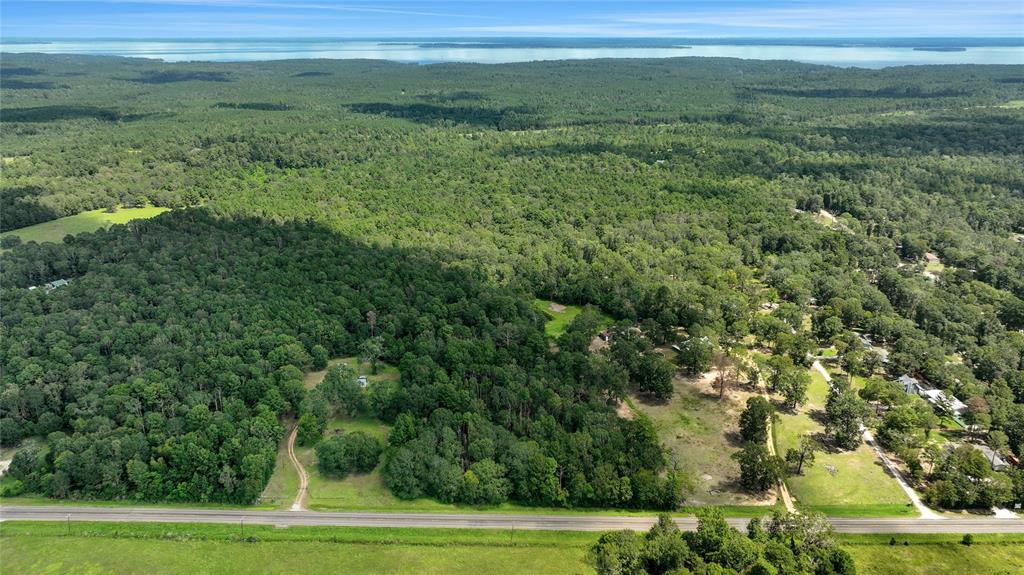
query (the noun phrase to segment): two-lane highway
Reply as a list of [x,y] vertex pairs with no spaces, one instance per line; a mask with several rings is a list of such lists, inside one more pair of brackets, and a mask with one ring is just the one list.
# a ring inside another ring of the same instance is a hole
[[[622,529],[647,530],[656,519],[652,516],[638,516],[491,514],[372,513],[354,512],[276,511],[132,507],[43,506],[5,506],[0,506],[0,521],[24,520],[194,523],[238,523],[286,526],[404,527],[537,530],[568,531],[601,531]],[[923,519],[919,518],[832,518],[831,522],[839,533],[1024,533],[1024,519],[968,518]],[[692,517],[680,517],[675,520],[682,529],[695,529],[698,520]],[[730,518],[728,523],[742,529],[749,520],[741,518]]]

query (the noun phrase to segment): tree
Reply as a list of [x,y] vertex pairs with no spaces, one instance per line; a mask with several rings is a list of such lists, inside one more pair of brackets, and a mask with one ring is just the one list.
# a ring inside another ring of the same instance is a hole
[[793,410],[806,401],[806,393],[810,383],[810,375],[804,368],[796,366],[789,356],[772,356],[768,362],[770,373],[768,378],[769,386],[772,390],[783,394],[784,398],[783,404],[786,409]]
[[714,353],[713,358],[713,362],[716,373],[714,382],[714,386],[719,392],[719,399],[723,399],[728,388],[732,382],[733,378],[731,371],[735,363],[729,349],[724,349]]
[[661,514],[655,524],[644,536],[645,543],[644,550],[644,571],[649,574],[665,574],[674,572],[678,569],[683,568],[691,553],[678,527],[669,515]]
[[709,370],[712,364],[712,360],[714,349],[714,344],[708,337],[703,335],[690,338],[680,344],[680,351],[677,356],[677,362],[688,374],[693,375],[703,373]]
[[745,442],[764,443],[768,440],[768,424],[773,412],[770,402],[761,396],[753,396],[747,400],[745,409],[740,415],[740,435]]
[[740,483],[746,490],[757,493],[766,491],[777,484],[784,476],[784,462],[778,457],[771,454],[765,444],[757,443],[746,443],[742,450],[731,456],[740,463]]
[[329,358],[329,352],[323,345],[317,344],[312,347],[310,351],[312,367],[317,370],[322,370],[327,367]]
[[988,439],[987,443],[993,453],[990,463],[994,464],[995,457],[1006,450],[1009,444],[1008,436],[1002,430],[991,430],[988,435]]
[[359,347],[360,360],[370,364],[372,374],[376,374],[380,358],[383,354],[383,343],[381,338],[376,336],[367,339],[362,342]]
[[675,368],[661,353],[651,351],[643,354],[639,363],[636,376],[638,390],[652,394],[658,401],[666,401],[672,398],[673,392],[672,378],[675,374]]
[[311,446],[317,444],[320,440],[323,434],[324,426],[317,417],[310,413],[306,413],[299,417],[296,441],[303,446]]
[[870,413],[870,409],[864,401],[858,397],[856,393],[850,389],[849,385],[837,380],[830,392],[826,401],[826,432],[832,435],[833,440],[838,447],[849,450],[854,449],[861,444],[863,420]]
[[785,460],[791,467],[795,466],[794,472],[798,475],[802,475],[802,470],[804,466],[811,467],[815,459],[815,453],[821,449],[821,445],[810,436],[806,435],[800,437],[799,447],[789,449],[786,454]]
[[343,477],[350,473],[367,473],[373,470],[377,465],[382,449],[379,441],[364,432],[359,431],[329,438],[320,442],[316,447],[316,451],[320,469],[326,474]]
[[590,551],[590,561],[599,575],[646,575],[643,566],[644,544],[639,535],[632,531],[623,530],[604,533]]

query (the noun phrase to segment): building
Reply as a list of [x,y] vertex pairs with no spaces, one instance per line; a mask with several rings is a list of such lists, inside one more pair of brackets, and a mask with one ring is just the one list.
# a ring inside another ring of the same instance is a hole
[[58,288],[66,286],[70,284],[70,280],[64,279],[58,279],[51,282],[47,283],[43,286],[46,291],[51,291]]
[[924,389],[918,394],[922,397],[936,408],[944,412],[951,417],[958,423],[966,427],[965,418],[967,407],[963,402],[939,389]]
[[1004,471],[1010,466],[1005,459],[987,445],[983,444],[970,444],[983,453],[994,471]]
[[907,394],[921,395],[923,387],[917,379],[905,374],[897,380]]
[[923,398],[938,410],[948,415],[961,425],[966,426],[964,417],[968,409],[966,405],[955,397],[941,390],[930,387],[905,373],[896,382],[909,394],[915,394]]

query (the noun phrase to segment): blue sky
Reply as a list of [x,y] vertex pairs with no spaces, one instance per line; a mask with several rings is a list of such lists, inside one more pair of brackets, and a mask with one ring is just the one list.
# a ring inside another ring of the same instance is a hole
[[1024,0],[781,0],[777,1],[735,0],[706,1],[498,0],[427,1],[399,0],[355,1],[309,0],[0,0],[0,33],[5,37],[219,38],[238,37],[430,37],[479,36],[687,37],[846,37],[999,36],[1020,37],[1024,32]]

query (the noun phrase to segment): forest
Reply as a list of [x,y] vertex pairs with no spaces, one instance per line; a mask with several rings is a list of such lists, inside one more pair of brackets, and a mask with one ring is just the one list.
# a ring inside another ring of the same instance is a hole
[[[137,59],[6,54],[0,71],[2,168],[0,229],[8,231],[88,210],[150,205],[174,208],[160,217],[41,244],[5,236],[0,269],[0,442],[21,445],[10,471],[27,492],[70,498],[253,502],[270,476],[286,419],[306,417],[307,427],[322,425],[324,408],[345,410],[344,390],[303,390],[301,373],[370,348],[402,372],[399,383],[369,388],[359,408],[393,425],[386,446],[327,444],[321,450],[342,471],[379,449],[389,488],[398,495],[470,503],[516,502],[543,506],[676,508],[685,498],[687,479],[676,472],[646,418],[621,419],[614,409],[628,390],[665,400],[673,371],[705,372],[715,356],[753,335],[798,365],[818,343],[852,350],[859,333],[891,350],[884,368],[855,350],[843,356],[851,373],[913,374],[963,399],[986,428],[1004,435],[1008,452],[1024,456],[1024,109],[1024,66],[930,66],[868,71],[788,63],[699,58],[420,66],[360,60],[165,64]],[[556,342],[548,342],[533,297],[598,308],[618,321],[609,351],[590,353],[595,314],[581,314]],[[948,507],[956,507],[971,483],[953,456],[930,469]],[[893,449],[915,449],[909,431],[929,424],[891,420]],[[1002,502],[1024,499],[1024,481],[1018,473],[994,496]],[[779,359],[765,372],[800,398]],[[837,393],[830,411],[860,411],[853,394]],[[679,345],[678,366],[666,365],[652,347]],[[26,289],[60,278],[73,281],[53,291]],[[782,303],[779,313],[758,314],[766,302]],[[943,270],[927,271],[930,256],[942,260]],[[794,333],[806,315],[811,331]]]

